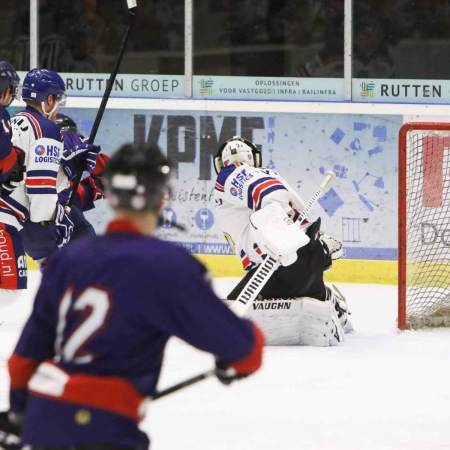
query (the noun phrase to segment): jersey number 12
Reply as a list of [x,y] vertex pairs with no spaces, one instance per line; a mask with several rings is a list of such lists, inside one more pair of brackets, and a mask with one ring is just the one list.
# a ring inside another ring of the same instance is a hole
[[[72,297],[73,293],[71,289],[67,290],[60,304],[57,325],[55,346],[56,354],[64,361],[80,364],[85,364],[90,362],[94,359],[94,355],[83,349],[86,344],[105,327],[107,318],[111,307],[111,302],[107,292],[99,288],[89,287],[73,301]],[[76,313],[83,313],[83,318],[81,322],[68,337],[64,336],[66,331],[68,315]]]

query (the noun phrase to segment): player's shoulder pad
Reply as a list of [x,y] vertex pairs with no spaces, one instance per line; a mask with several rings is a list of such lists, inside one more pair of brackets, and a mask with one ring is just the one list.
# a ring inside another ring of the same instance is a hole
[[278,173],[271,169],[265,168],[255,168],[254,170],[261,174],[261,175],[268,176],[272,177],[276,179],[280,179],[281,177]]
[[[254,167],[244,163],[236,163],[226,168],[231,167],[227,173],[226,179],[224,179],[224,184],[228,180],[232,180],[236,178],[241,182],[246,178],[252,178],[254,173],[259,169],[254,168]],[[252,175],[249,176],[249,174],[253,174]],[[221,172],[222,173],[223,169]]]
[[62,142],[62,137],[60,129],[55,123],[50,120],[43,118],[44,120],[42,124],[43,133],[43,137],[56,140],[56,141],[61,142]]
[[216,182],[223,186],[228,178],[235,170],[238,166],[234,164],[233,164],[226,167],[222,168],[217,177]]
[[44,138],[51,139],[62,143],[62,137],[60,129],[57,124],[50,120],[42,116],[38,111],[33,108],[27,107],[25,110],[17,114],[16,116],[20,116],[26,118],[31,126],[31,129],[34,133],[36,140]]

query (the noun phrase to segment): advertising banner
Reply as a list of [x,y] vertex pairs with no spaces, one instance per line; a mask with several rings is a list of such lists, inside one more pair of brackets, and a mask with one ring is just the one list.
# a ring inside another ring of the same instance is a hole
[[277,77],[271,78],[267,77],[211,76],[193,76],[193,89],[194,97],[222,99],[265,99],[272,100],[276,99],[285,100],[324,101],[340,101],[344,100],[344,80],[341,78],[321,78]]
[[[348,259],[397,260],[397,211],[398,131],[402,123],[402,116],[367,116],[340,114],[254,113],[230,113],[191,111],[182,112],[117,110],[107,109],[96,140],[109,155],[122,144],[128,141],[157,143],[174,163],[176,177],[162,213],[163,223],[157,234],[162,238],[178,243],[193,253],[214,255],[233,254],[224,237],[215,212],[214,191],[215,173],[211,159],[221,143],[235,135],[251,140],[261,149],[264,166],[279,172],[306,201],[313,195],[327,170],[333,170],[337,176],[314,208],[315,215],[321,217],[324,231],[343,241]],[[84,134],[88,135],[95,116],[96,110],[65,108],[64,112],[76,121]],[[98,231],[102,231],[111,213],[102,200],[96,210],[86,213]],[[185,233],[173,227],[172,222],[186,226]]]
[[[111,97],[151,98],[152,97],[165,98],[184,97],[184,76],[166,75],[145,75],[123,74],[117,74],[111,93]],[[105,91],[110,75],[109,73],[59,73],[65,83],[68,96],[98,97],[102,97]],[[22,82],[27,72],[18,72]]]
[[450,103],[450,81],[446,80],[423,80],[381,79],[352,79],[353,101],[400,103],[400,102],[409,103]]

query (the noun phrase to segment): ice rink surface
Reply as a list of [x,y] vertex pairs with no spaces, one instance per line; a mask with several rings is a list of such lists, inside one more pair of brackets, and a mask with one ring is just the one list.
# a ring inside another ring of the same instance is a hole
[[[253,376],[227,387],[211,378],[154,402],[142,424],[143,429],[150,433],[153,450],[329,450],[402,449],[407,450],[450,449],[450,330],[440,330],[398,333],[396,327],[396,286],[337,284],[347,298],[355,331],[338,347],[317,348],[307,347],[266,347],[263,368]],[[39,275],[32,272],[31,286],[19,305],[0,310],[0,410],[7,408],[8,379],[6,369],[6,359],[12,351],[21,329],[30,311]],[[173,338],[167,348],[159,390],[213,367],[213,358]],[[223,296],[235,285],[237,279],[216,279],[216,291]]]

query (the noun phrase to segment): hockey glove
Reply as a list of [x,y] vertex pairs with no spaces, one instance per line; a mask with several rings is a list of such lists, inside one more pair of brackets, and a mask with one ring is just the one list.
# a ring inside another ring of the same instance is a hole
[[101,178],[107,165],[111,159],[110,156],[104,153],[100,153],[96,161],[95,166],[91,171],[90,169],[90,175],[98,177],[96,178]]
[[103,186],[100,179],[98,177],[92,176],[91,177],[87,177],[85,178],[81,181],[81,185],[84,186],[88,187],[89,186],[92,191],[92,201],[96,201],[105,198],[105,195],[103,191]]
[[17,161],[16,165],[10,173],[6,180],[1,184],[1,197],[8,197],[13,191],[15,189],[25,183],[25,175],[26,171],[25,160],[25,152],[19,148],[13,147],[17,155]]
[[230,366],[222,362],[217,358],[216,360],[215,374],[219,380],[222,384],[227,385],[231,384],[233,381],[241,379],[247,377],[249,374],[238,373],[237,371]]
[[61,160],[62,167],[69,180],[73,180],[76,176],[79,167],[83,164],[83,170],[91,171],[95,168],[98,155],[101,150],[100,146],[92,144],[88,142],[83,142],[75,147],[74,149],[64,149]]
[[21,427],[19,424],[12,420],[8,411],[0,412],[0,448],[7,450],[18,450],[22,449],[22,445],[20,443],[20,437]]
[[55,215],[53,220],[50,224],[53,228],[53,235],[55,240],[58,247],[61,248],[68,243],[73,232],[73,224],[72,222],[66,213],[64,208],[61,204],[57,203],[55,211]]
[[253,346],[249,354],[239,361],[229,364],[225,363],[216,356],[216,362],[215,373],[217,377],[223,384],[228,385],[234,381],[244,378],[258,370],[261,366],[262,362],[263,350],[265,338],[260,328],[254,323],[252,324],[254,335],[254,341]]

